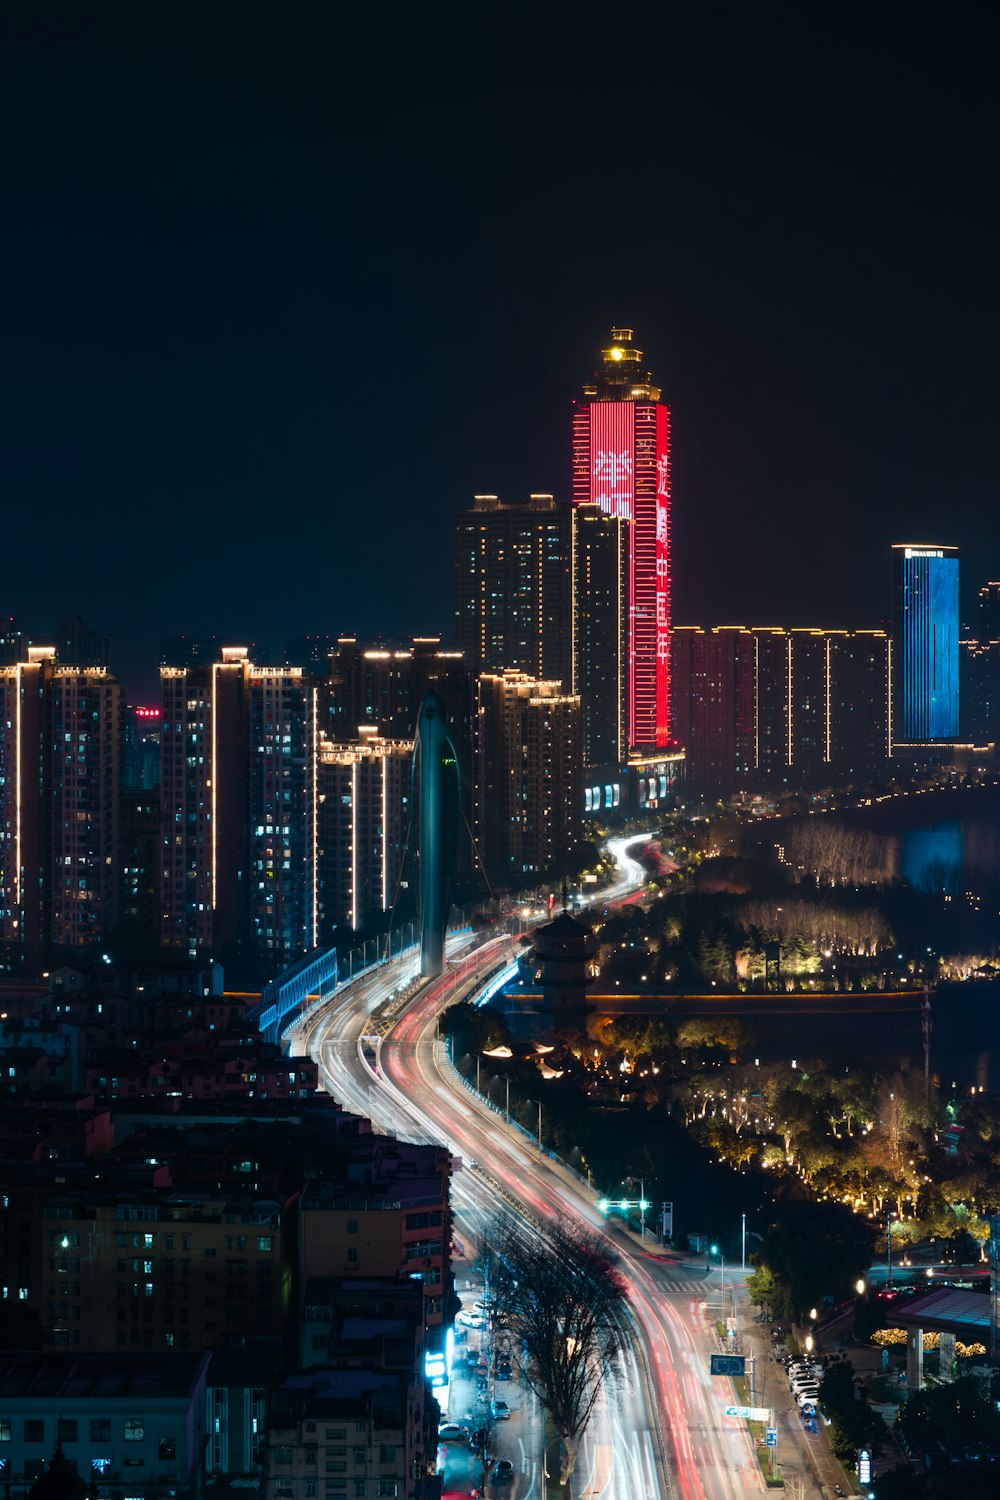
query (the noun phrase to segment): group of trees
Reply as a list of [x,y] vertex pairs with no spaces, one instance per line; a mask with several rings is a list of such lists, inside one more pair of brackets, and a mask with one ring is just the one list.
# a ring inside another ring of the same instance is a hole
[[609,917],[599,929],[595,963],[604,983],[647,984],[690,991],[709,987],[746,988],[765,974],[765,956],[770,945],[779,945],[781,977],[789,983],[824,977],[833,988],[843,980],[843,958],[850,958],[854,969],[866,968],[857,960],[871,960],[867,967],[880,980],[894,942],[892,924],[869,895],[789,886],[770,895],[748,898],[737,891],[713,891],[695,888],[667,893],[646,910],[636,905]]
[[828,886],[849,885],[856,887],[881,884],[889,878],[885,841],[869,831],[856,828],[829,816],[819,815],[792,820],[783,833],[783,856],[796,881],[809,876],[819,884]]
[[756,1258],[757,1268],[748,1279],[749,1296],[755,1305],[769,1308],[778,1318],[798,1320],[825,1297],[837,1301],[853,1293],[854,1284],[869,1268],[875,1237],[871,1224],[839,1204],[787,1201],[776,1208]]

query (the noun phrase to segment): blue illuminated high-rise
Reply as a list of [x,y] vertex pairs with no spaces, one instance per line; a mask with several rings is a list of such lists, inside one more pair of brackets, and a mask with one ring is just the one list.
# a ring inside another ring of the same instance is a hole
[[959,568],[957,547],[931,544],[897,544],[893,546],[895,597],[893,640],[893,740],[920,743],[955,740],[959,733]]

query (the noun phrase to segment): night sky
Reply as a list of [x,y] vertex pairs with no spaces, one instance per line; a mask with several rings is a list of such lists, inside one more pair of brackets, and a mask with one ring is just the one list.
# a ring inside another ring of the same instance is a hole
[[280,646],[303,632],[407,633],[449,628],[451,515],[476,491],[569,493],[569,406],[614,322],[632,326],[673,412],[675,621],[875,626],[888,618],[890,540],[958,542],[966,594],[1000,571],[996,444],[998,315],[996,25],[987,6],[550,6],[546,8],[211,4],[198,7],[24,7],[0,37],[0,109],[4,114],[0,256],[4,557],[0,605],[38,636],[71,611],[114,635],[114,662],[133,692],[153,687],[159,638],[183,631]]

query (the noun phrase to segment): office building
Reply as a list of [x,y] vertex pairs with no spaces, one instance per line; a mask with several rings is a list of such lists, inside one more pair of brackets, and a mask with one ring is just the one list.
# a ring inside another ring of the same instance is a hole
[[572,673],[571,513],[550,494],[532,494],[525,502],[505,503],[495,495],[475,495],[472,509],[456,516],[454,534],[454,635],[473,675],[515,669],[537,678],[559,682],[563,691],[569,691]]
[[318,928],[316,763],[318,750],[318,689],[299,668],[267,668],[252,663],[246,647],[223,647],[218,661],[189,667],[161,666],[161,826],[162,830],[161,939],[164,946],[187,956],[238,946],[254,952],[275,974],[316,945]]
[[677,732],[686,747],[686,782],[697,788],[728,789],[751,785],[814,784],[835,777],[866,777],[877,773],[888,761],[891,743],[890,694],[892,643],[886,632],[734,627],[675,627],[671,634]]
[[896,544],[892,547],[894,570],[893,660],[894,664],[893,697],[894,742],[924,744],[957,740],[959,733],[959,564],[957,547],[931,544]]
[[479,853],[491,883],[507,878],[519,885],[552,872],[576,847],[580,838],[580,820],[583,807],[581,765],[582,714],[579,696],[562,693],[560,683],[539,681],[511,669],[500,674],[484,674],[478,679],[475,757],[475,819]]
[[120,893],[119,806],[122,692],[105,667],[83,667],[58,662],[52,646],[31,646],[24,661],[0,668],[0,935],[8,962],[38,963],[62,949],[84,949],[98,944],[118,918]]
[[317,770],[317,818],[318,924],[321,943],[332,943],[338,927],[361,930],[372,925],[381,930],[381,916],[394,907],[402,879],[414,878],[415,864],[411,857],[411,871],[404,875],[403,862],[410,836],[413,740],[388,740],[371,729],[354,742],[337,743],[324,739],[320,741]]
[[602,512],[628,522],[628,616],[627,671],[625,675],[626,733],[630,748],[664,749],[671,743],[669,661],[670,594],[670,413],[650,375],[642,366],[642,352],[634,347],[632,329],[614,328],[600,368],[574,405],[572,424],[572,492],[575,505],[596,505]]
[[630,522],[624,517],[605,513],[598,505],[580,504],[573,507],[572,550],[573,601],[573,692],[581,698],[583,762],[587,768],[620,772],[629,749],[627,717]]

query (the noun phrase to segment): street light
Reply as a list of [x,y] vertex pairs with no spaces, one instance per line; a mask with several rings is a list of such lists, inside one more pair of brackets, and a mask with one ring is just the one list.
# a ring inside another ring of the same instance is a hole
[[863,1277],[858,1279],[856,1286],[856,1291],[859,1297],[863,1297],[866,1291],[866,1283]]
[[[512,1050],[504,1044],[495,1047],[477,1051],[476,1068],[476,1093],[481,1095],[480,1082],[480,1066],[482,1056],[493,1059],[510,1060],[513,1055]],[[510,1084],[509,1075],[505,1077],[506,1087],[506,1119],[509,1124],[509,1090]]]
[[725,1258],[718,1246],[713,1244],[711,1247],[711,1253],[718,1255],[720,1262],[720,1267],[721,1275],[720,1282],[722,1317],[724,1322],[728,1323],[726,1312],[725,1285]]
[[[644,1180],[644,1176],[640,1176],[639,1180],[640,1184],[640,1199],[638,1205],[640,1209],[641,1227],[641,1242],[644,1246],[645,1238],[645,1213],[648,1206],[648,1203],[645,1197]],[[630,1176],[623,1180],[623,1184],[634,1184],[635,1179]]]

